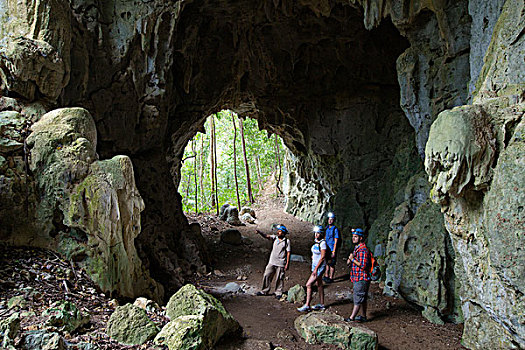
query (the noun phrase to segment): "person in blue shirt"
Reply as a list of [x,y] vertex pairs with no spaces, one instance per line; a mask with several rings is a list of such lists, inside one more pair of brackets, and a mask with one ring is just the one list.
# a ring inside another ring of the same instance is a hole
[[331,259],[329,259],[323,280],[326,283],[333,283],[334,281],[335,268],[337,257],[338,249],[341,243],[341,239],[340,234],[338,228],[334,225],[335,219],[335,214],[329,211],[328,215],[328,224],[325,229],[325,236],[326,242],[330,249],[332,254]]

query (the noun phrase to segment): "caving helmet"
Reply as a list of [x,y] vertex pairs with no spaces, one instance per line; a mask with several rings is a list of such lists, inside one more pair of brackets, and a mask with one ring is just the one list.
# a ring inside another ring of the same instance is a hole
[[281,230],[284,234],[288,234],[288,230],[287,229],[284,225],[280,224],[276,226],[277,231],[278,230]]
[[313,227],[313,232],[316,233],[323,233],[324,231],[324,230],[323,226],[319,225],[317,225]]
[[364,237],[364,233],[363,229],[359,228],[355,228],[357,229],[352,229],[352,234],[358,235],[359,236]]
[[335,219],[335,214],[333,212],[329,212],[327,215],[328,218],[332,218]]

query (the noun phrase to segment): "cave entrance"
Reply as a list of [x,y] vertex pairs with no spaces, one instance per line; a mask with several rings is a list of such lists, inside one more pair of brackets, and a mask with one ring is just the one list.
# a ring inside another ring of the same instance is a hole
[[186,214],[195,213],[214,213],[218,214],[220,206],[227,203],[240,207],[252,204],[261,196],[283,196],[282,186],[285,170],[284,158],[286,149],[280,137],[267,131],[259,129],[257,121],[251,118],[244,118],[230,110],[223,110],[209,116],[203,126],[203,132],[197,132],[185,147],[181,168],[181,177],[178,190],[182,198],[183,210]]

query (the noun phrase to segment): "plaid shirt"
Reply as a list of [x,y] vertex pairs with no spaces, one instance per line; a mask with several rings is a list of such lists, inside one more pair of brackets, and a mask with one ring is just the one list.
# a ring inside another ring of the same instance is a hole
[[368,270],[370,263],[370,259],[366,245],[363,243],[361,243],[354,248],[353,255],[355,260],[359,261],[360,265],[359,267],[357,264],[352,264],[350,274],[350,280],[353,282],[362,281],[360,280],[371,281],[370,276]]

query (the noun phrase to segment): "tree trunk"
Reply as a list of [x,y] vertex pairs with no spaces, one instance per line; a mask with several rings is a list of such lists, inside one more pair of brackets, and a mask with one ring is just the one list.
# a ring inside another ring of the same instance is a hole
[[210,171],[211,187],[211,206],[213,209],[216,205],[215,198],[215,169],[214,148],[214,140],[215,136],[214,123],[214,119],[213,115],[211,116],[210,127],[211,131],[210,136],[210,163],[211,167]]
[[214,200],[216,204],[216,211],[217,217],[219,214],[219,210],[218,191],[217,170],[217,145],[216,141],[215,124],[213,116],[212,118],[213,140],[214,148],[213,146],[214,158],[214,175],[215,189],[214,196],[215,194]]
[[193,160],[194,164],[193,170],[194,174],[194,186],[195,194],[194,192],[195,206],[195,214],[197,214],[198,210],[198,193],[197,172],[197,163],[198,157],[197,159],[196,144],[196,139],[197,135],[195,135],[192,141],[192,150],[195,156]]
[[199,181],[201,197],[203,201],[203,204],[205,204],[205,195],[203,181],[204,170],[205,166],[203,162],[204,150],[204,134],[201,134],[200,142],[200,146],[199,167]]
[[255,155],[256,171],[257,174],[258,186],[261,193],[263,189],[262,184],[262,179],[260,167],[259,155],[257,154]]
[[231,114],[232,118],[233,125],[234,131],[233,149],[234,165],[234,175],[235,183],[236,195],[239,212],[241,208],[240,203],[239,191],[238,182],[237,172],[236,151],[236,140],[237,132],[234,113]]
[[281,194],[282,195],[283,193],[281,189],[280,190],[280,185],[279,185],[281,177],[281,170],[280,155],[278,141],[278,137],[275,133],[275,152],[277,164],[278,172],[277,170],[276,188],[277,192],[276,190],[277,195]]
[[247,158],[245,139],[244,134],[243,119],[239,117],[241,136],[242,144],[246,175],[247,189],[248,195],[248,199],[250,203],[254,203],[255,202],[253,197],[251,183],[250,173],[249,168],[249,164]]

